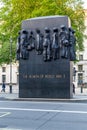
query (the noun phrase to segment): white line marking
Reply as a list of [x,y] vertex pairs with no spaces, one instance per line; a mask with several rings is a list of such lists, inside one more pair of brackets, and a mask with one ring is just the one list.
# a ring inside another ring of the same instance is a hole
[[4,117],[8,115],[12,113],[9,112],[0,112],[2,115],[0,115],[0,119],[2,117]]
[[0,130],[21,130],[23,129],[19,129],[7,128],[0,128]]
[[56,110],[42,109],[32,109],[18,108],[3,108],[1,107],[0,109],[3,110],[1,109],[6,110],[20,111],[27,111],[40,112],[47,112],[58,113],[59,112],[64,113],[68,113],[81,114],[87,114],[87,111],[76,111],[62,110]]

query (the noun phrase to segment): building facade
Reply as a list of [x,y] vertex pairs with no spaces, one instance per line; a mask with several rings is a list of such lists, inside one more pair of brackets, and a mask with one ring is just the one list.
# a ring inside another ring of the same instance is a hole
[[19,64],[17,63],[15,63],[11,65],[7,64],[4,64],[0,66],[0,91],[2,88],[2,83],[5,82],[6,86],[6,91],[8,92],[9,91],[10,93],[10,87],[9,87],[11,83],[12,85],[12,91],[14,92],[18,92],[19,80]]
[[[75,81],[74,82],[76,87],[78,87],[82,88],[80,87],[87,88],[87,39],[84,39],[84,44],[83,42],[84,46],[84,51],[80,52],[78,52],[77,57],[78,61],[75,65],[76,70],[76,74]],[[87,36],[87,10],[85,10],[85,27],[86,25],[85,33]]]

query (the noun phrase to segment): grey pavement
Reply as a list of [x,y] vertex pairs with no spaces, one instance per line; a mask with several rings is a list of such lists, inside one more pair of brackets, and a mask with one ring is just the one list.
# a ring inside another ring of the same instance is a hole
[[9,87],[6,87],[6,92],[4,93],[3,91],[2,93],[0,89],[0,100],[4,99],[2,100],[32,100],[30,101],[35,100],[33,101],[37,100],[35,101],[42,100],[40,101],[44,100],[48,100],[51,101],[49,100],[54,101],[84,101],[82,100],[87,101],[87,88],[84,88],[82,94],[81,92],[81,88],[75,88],[75,94],[74,94],[72,99],[42,99],[38,98],[40,99],[36,98],[22,98],[20,99],[19,97],[19,93],[18,95],[19,91],[18,86],[15,86],[14,88],[13,86],[12,93],[9,93]]
[[50,99],[42,98],[44,99],[40,98],[19,98],[19,96],[18,92],[14,93],[5,92],[7,93],[3,92],[0,92],[0,100],[15,100],[26,101],[30,100],[28,101],[65,101],[70,102],[68,101],[73,102],[80,102],[78,101],[83,102],[87,102],[87,93],[84,92],[82,93],[78,91],[78,93],[77,91],[74,95],[73,93],[73,98],[71,99]]
[[9,93],[5,92],[7,93],[3,92],[0,92],[0,99],[4,99],[2,100],[6,99],[4,100],[9,99],[7,100],[14,99],[18,99],[18,93],[11,93],[7,92]]

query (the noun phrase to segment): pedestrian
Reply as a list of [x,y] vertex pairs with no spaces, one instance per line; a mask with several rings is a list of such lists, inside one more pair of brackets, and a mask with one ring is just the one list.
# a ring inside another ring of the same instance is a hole
[[1,92],[5,92],[5,88],[6,88],[4,81],[2,84],[2,88]]
[[75,86],[73,82],[73,92],[75,95]]

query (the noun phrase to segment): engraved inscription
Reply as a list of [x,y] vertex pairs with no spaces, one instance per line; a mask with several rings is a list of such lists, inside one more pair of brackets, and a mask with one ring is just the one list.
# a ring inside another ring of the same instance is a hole
[[61,75],[63,74],[50,75],[52,74],[45,74],[47,75],[42,74],[38,75],[39,74],[34,75],[36,74],[31,74],[29,75],[25,74],[21,76],[25,79],[30,79],[30,78],[34,79],[38,79],[41,78],[39,79],[44,78],[49,78],[47,79],[57,78],[58,79],[65,78],[67,76],[65,74]]

